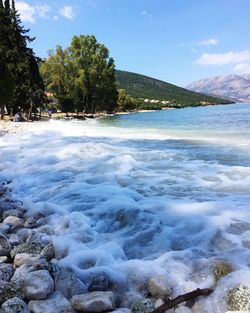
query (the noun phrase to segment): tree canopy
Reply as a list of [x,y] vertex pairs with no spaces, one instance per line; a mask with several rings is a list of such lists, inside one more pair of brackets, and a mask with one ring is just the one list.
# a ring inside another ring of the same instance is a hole
[[110,58],[108,49],[102,44],[98,43],[94,36],[87,36],[82,35],[78,36],[74,36],[70,46],[63,50],[61,46],[57,46],[55,51],[51,50],[47,59],[41,66],[41,72],[48,90],[54,94],[58,99],[63,111],[84,111],[87,113],[93,113],[102,111],[113,112],[117,106],[117,99],[118,95],[115,78],[115,69],[114,60]]
[[[21,23],[20,17],[15,7],[15,1],[4,0],[4,3],[0,0],[0,47],[1,69],[6,74],[1,78],[3,86],[11,85],[12,87],[11,93],[5,89],[5,93],[0,97],[1,107],[8,105],[12,110],[14,112],[20,109],[29,113],[30,113],[33,107],[37,107],[43,105],[44,99],[44,84],[39,72],[39,59],[34,54],[33,50],[27,45],[35,39],[28,35],[29,30],[24,29]],[[12,84],[9,83],[11,79]]]

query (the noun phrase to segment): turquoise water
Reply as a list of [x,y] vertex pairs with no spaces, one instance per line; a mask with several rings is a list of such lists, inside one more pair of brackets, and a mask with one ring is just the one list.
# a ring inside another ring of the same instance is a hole
[[118,115],[108,118],[102,119],[98,122],[103,126],[110,126],[124,128],[149,129],[150,131],[177,136],[181,138],[185,137],[196,138],[223,140],[240,144],[250,144],[250,104],[235,104],[233,105],[225,105],[190,108],[174,110],[166,110],[150,112],[127,114],[129,115]]

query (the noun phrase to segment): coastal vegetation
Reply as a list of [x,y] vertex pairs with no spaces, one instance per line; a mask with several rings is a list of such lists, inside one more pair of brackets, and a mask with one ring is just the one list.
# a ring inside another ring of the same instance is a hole
[[110,58],[108,49],[102,44],[98,43],[94,36],[87,36],[81,35],[79,36],[74,36],[70,46],[63,50],[61,46],[57,47],[55,51],[51,50],[48,58],[41,66],[41,72],[45,82],[48,91],[52,92],[58,100],[62,111],[67,112],[79,112],[92,113],[106,111],[109,113],[116,111],[117,105],[118,93],[115,82],[115,69],[114,60]]
[[220,98],[213,97],[198,93],[173,85],[163,81],[146,76],[130,72],[117,70],[116,73],[116,79],[118,88],[121,88],[125,90],[127,94],[128,94],[136,100],[138,108],[143,109],[160,109],[164,107],[171,107],[178,108],[190,106],[199,106],[213,104],[228,104],[233,102]]

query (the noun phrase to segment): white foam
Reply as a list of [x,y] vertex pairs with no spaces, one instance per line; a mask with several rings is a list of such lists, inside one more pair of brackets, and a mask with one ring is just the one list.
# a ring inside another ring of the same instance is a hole
[[108,128],[98,127],[97,122],[53,122],[25,126],[28,132],[17,134],[9,134],[0,138],[0,154],[1,158],[0,173],[1,180],[12,180],[10,186],[16,199],[24,200],[25,206],[32,212],[39,211],[49,215],[48,224],[52,226],[55,232],[54,240],[57,257],[62,258],[60,263],[73,268],[81,279],[87,280],[97,273],[106,273],[114,283],[122,288],[129,287],[143,293],[148,279],[156,275],[166,275],[173,289],[173,295],[177,295],[199,287],[210,287],[214,282],[210,263],[217,258],[225,258],[232,262],[237,271],[220,282],[215,293],[202,303],[207,306],[207,312],[224,312],[225,302],[218,306],[218,299],[224,295],[226,289],[239,283],[248,285],[250,275],[249,262],[250,253],[245,244],[249,239],[250,228],[246,222],[250,222],[249,204],[250,200],[250,167],[230,160],[223,161],[222,146],[212,146],[215,154],[209,157],[209,148],[203,143],[182,142],[166,141],[165,135],[140,133],[133,134],[131,130]]

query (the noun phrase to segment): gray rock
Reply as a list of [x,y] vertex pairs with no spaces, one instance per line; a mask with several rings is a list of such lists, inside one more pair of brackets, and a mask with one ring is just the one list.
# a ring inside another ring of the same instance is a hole
[[24,301],[16,297],[11,299],[10,299],[4,302],[1,307],[1,313],[30,313],[28,307]]
[[42,246],[43,249],[47,244],[51,243],[50,242],[49,237],[46,235],[39,233],[36,231],[32,230],[29,235],[26,241],[28,243],[35,242]]
[[29,236],[31,232],[31,231],[30,229],[22,228],[23,229],[18,229],[16,232],[16,233],[20,238],[23,242],[25,242]]
[[34,271],[28,272],[24,279],[22,281],[25,294],[26,298],[30,300],[39,300],[46,299],[48,295],[50,295],[54,290],[54,284],[53,280],[49,274],[50,273],[46,270],[41,270],[37,271]]
[[4,263],[0,264],[0,280],[4,281],[9,282],[14,274],[14,268],[12,264],[11,264]]
[[75,312],[72,307],[69,301],[62,295],[58,292],[54,292],[53,294],[49,296],[46,300],[32,301],[29,302],[28,305],[29,308],[32,313],[73,313]]
[[0,235],[6,236],[8,233],[10,229],[10,226],[6,224],[0,223]]
[[65,297],[69,299],[73,297],[74,295],[78,295],[82,294],[86,292],[86,288],[84,284],[77,278],[72,269],[68,268],[61,268],[57,266],[55,271],[54,271],[53,275],[55,286],[55,290],[56,290],[62,293]]
[[32,217],[28,217],[30,218],[27,218],[24,224],[24,227],[27,228],[32,229],[37,227],[36,221],[37,220]]
[[107,291],[107,290],[109,283],[109,277],[106,275],[99,275],[93,278],[91,283],[89,287],[88,286],[88,291],[92,292],[93,291]]
[[12,249],[10,253],[11,257],[14,258],[16,254],[28,253],[29,254],[40,254],[43,248],[43,246],[41,246],[41,244],[35,242],[32,242],[28,243],[24,243],[17,246]]
[[10,243],[7,238],[3,235],[0,235],[0,256],[8,256],[12,248],[11,244]]
[[81,295],[77,295],[72,298],[71,301],[73,308],[80,312],[104,312],[106,311],[115,309],[115,300],[114,293],[109,291],[104,292],[100,291],[96,291],[96,292],[89,293]]
[[7,188],[5,186],[1,185],[0,188],[0,194],[1,198],[7,191]]
[[170,286],[167,281],[167,279],[163,276],[158,276],[150,279],[149,278],[148,286],[148,290],[149,292],[154,298],[159,299],[163,299],[170,296],[170,295],[172,291]]
[[20,267],[23,265],[32,266],[37,269],[46,269],[48,268],[48,264],[46,260],[43,256],[36,254],[30,254],[25,253],[21,254],[17,254],[14,259],[14,264],[16,267]]
[[45,257],[47,261],[48,260],[49,261],[55,257],[55,251],[54,247],[52,243],[51,243],[47,245],[46,245],[41,252],[41,255]]
[[54,234],[54,232],[52,228],[48,225],[43,225],[36,229],[37,232],[50,236]]
[[14,209],[9,209],[11,210],[7,210],[2,213],[2,216],[3,220],[10,216],[18,217],[18,218],[22,217],[22,212],[20,210]]
[[7,217],[3,220],[4,225],[5,224],[6,224],[10,225],[12,229],[15,228],[22,227],[24,224],[24,220],[18,217],[14,216],[9,216]]
[[12,246],[16,246],[21,244],[22,242],[23,244],[23,240],[16,234],[11,234],[9,237],[9,241]]
[[229,310],[234,311],[250,311],[250,288],[242,285],[239,285],[229,291],[228,298],[228,304]]
[[233,267],[228,261],[224,260],[217,260],[212,263],[214,277],[216,282],[221,278],[224,277],[230,273],[234,271],[234,269]]
[[131,309],[132,313],[151,313],[155,308],[155,306],[153,302],[149,299],[145,299],[140,301],[139,301],[135,303],[131,306]]
[[25,296],[22,284],[21,284],[17,282],[13,283],[13,282],[6,283],[6,282],[0,284],[0,304],[12,298],[17,297],[23,299],[24,299]]
[[119,299],[120,305],[122,307],[126,308],[130,308],[132,304],[144,299],[143,297],[140,293],[131,291],[127,291],[122,293]]

